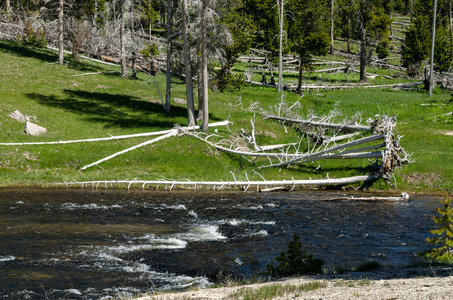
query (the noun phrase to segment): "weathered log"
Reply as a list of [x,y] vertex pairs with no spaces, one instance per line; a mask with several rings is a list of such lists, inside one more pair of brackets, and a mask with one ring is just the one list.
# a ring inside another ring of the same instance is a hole
[[[218,144],[213,143],[208,141],[207,138],[203,139],[199,135],[187,132],[186,134],[190,135],[199,139],[205,142],[218,150],[229,153],[243,156],[254,157],[276,158],[279,159],[292,159],[299,158],[304,155],[307,157],[307,161],[302,161],[298,163],[302,163],[324,159],[352,159],[375,158],[380,158],[382,155],[382,151],[372,152],[359,152],[362,151],[369,151],[375,149],[381,148],[385,146],[385,144],[380,144],[375,146],[357,149],[342,153],[326,153],[318,156],[314,156],[310,154],[292,153],[278,153],[242,151],[237,149],[232,149],[224,147]],[[315,158],[312,160],[308,159]],[[354,144],[354,146],[358,144]]]
[[146,185],[153,185],[158,186],[163,185],[170,186],[170,190],[177,186],[185,187],[186,186],[191,187],[195,190],[199,187],[218,187],[219,190],[227,186],[236,186],[243,187],[246,192],[250,186],[256,186],[259,191],[261,186],[312,186],[343,185],[361,182],[365,182],[375,180],[381,177],[381,174],[368,174],[370,175],[365,175],[342,178],[326,179],[292,180],[284,180],[268,181],[264,180],[260,181],[209,181],[165,180],[114,180],[96,181],[74,182],[68,182],[56,184],[57,185],[64,185],[68,187],[75,186],[87,187],[90,186],[97,189],[101,185],[108,186],[106,185],[116,186],[123,185],[128,187],[128,189],[132,186],[140,186],[143,190]]
[[[189,127],[181,128],[176,128],[172,129],[166,134],[157,138],[153,139],[132,147],[123,150],[119,152],[113,154],[107,157],[90,164],[83,167],[79,170],[83,170],[108,160],[117,156],[136,149],[164,139],[173,136],[175,136],[182,131],[199,129],[202,127],[198,126],[193,126]],[[226,126],[230,124],[232,123],[228,121],[224,121],[227,122],[222,126]],[[211,125],[208,124],[209,127],[213,127],[211,123]]]
[[[113,136],[102,138],[83,139],[77,140],[60,141],[44,142],[36,142],[14,143],[0,143],[1,146],[10,146],[33,145],[45,145],[64,144],[86,142],[90,142],[107,141],[124,139],[140,137],[144,137],[161,135],[165,135],[173,131],[174,129],[169,130],[143,133],[126,135],[117,136]],[[214,127],[227,126],[232,123],[229,121],[221,121],[223,122],[218,122],[210,124],[209,127]],[[180,127],[179,130],[195,130],[199,129],[199,125],[194,127]]]
[[295,163],[312,161],[320,159],[323,155],[331,153],[335,151],[339,151],[362,144],[363,144],[384,138],[384,134],[378,134],[356,140],[343,144],[332,147],[318,152],[310,154],[303,154],[293,158],[287,161],[269,165],[259,167],[258,169],[273,167],[278,167],[287,166]]
[[177,130],[171,130],[171,132],[169,133],[154,139],[145,142],[132,147],[128,148],[97,161],[90,164],[86,165],[79,170],[84,170],[90,167],[94,166],[111,159],[115,157],[125,153],[136,149],[159,141],[172,136],[176,136],[178,132]]
[[357,197],[351,196],[353,197],[346,197],[330,198],[322,199],[325,201],[391,201],[389,202],[398,201],[408,201],[409,199],[409,194],[405,192],[403,192],[400,197],[391,196],[385,197],[387,196],[379,196],[361,197]]
[[337,124],[321,122],[317,122],[308,120],[294,119],[290,118],[286,118],[274,116],[265,115],[265,119],[266,118],[272,119],[288,123],[302,124],[304,125],[321,127],[328,128],[345,129],[349,130],[362,131],[368,131],[372,130],[372,127],[370,126],[358,124]]

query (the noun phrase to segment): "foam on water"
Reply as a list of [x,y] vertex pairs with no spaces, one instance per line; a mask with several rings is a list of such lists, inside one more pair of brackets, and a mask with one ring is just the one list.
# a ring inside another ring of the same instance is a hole
[[90,204],[80,204],[72,203],[68,202],[70,203],[65,203],[61,205],[61,209],[64,210],[76,210],[80,209],[87,210],[99,210],[118,209],[123,207],[119,205],[113,205],[109,206],[105,205],[99,205],[94,203]]
[[16,257],[9,255],[5,256],[0,256],[0,262],[11,261],[15,260],[16,258]]
[[274,225],[277,223],[274,221],[253,221],[242,219],[225,219],[221,220],[216,221],[221,224],[226,224],[234,226],[247,225]]
[[190,216],[195,217],[193,218],[198,218],[198,214],[196,213],[192,210],[190,210],[188,214]]
[[108,252],[119,253],[125,253],[138,251],[142,251],[160,249],[181,249],[186,248],[187,242],[181,239],[171,237],[166,239],[164,238],[150,238],[146,244],[134,244],[132,243],[127,245],[111,246],[105,248]]
[[170,205],[162,204],[161,203],[160,208],[165,209],[183,210],[187,210],[186,206],[182,204],[176,205]]
[[250,236],[267,236],[268,234],[269,233],[265,230],[260,230],[260,231],[252,233]]
[[181,233],[177,234],[176,236],[181,239],[190,242],[211,241],[220,240],[224,240],[228,238],[219,232],[219,226],[215,225],[199,225],[197,226],[189,227],[189,232]]

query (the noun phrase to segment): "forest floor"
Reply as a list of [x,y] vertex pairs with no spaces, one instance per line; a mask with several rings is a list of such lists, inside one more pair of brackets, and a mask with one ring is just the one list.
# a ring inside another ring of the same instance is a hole
[[334,299],[339,300],[362,299],[432,299],[450,299],[453,294],[453,267],[433,267],[427,268],[415,267],[395,269],[382,269],[366,272],[356,272],[323,276],[304,276],[296,278],[289,278],[271,282],[247,285],[233,286],[195,290],[179,293],[168,293],[139,297],[138,300],[178,300],[201,299],[209,300],[220,299],[272,299],[276,300],[291,299]]

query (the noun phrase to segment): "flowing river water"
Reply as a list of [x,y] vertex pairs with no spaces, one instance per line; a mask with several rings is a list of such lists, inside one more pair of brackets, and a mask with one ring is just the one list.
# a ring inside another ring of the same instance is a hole
[[9,189],[0,189],[0,296],[6,299],[96,299],[129,296],[156,290],[184,289],[193,286],[205,287],[222,277],[231,276],[235,278],[264,276],[267,263],[276,258],[295,234],[300,235],[304,250],[325,261],[325,268],[352,267],[369,260],[375,260],[385,266],[401,266],[409,264],[416,259],[416,253],[425,250],[428,246],[425,241],[434,225],[432,218],[435,206],[440,206],[440,197],[412,196],[408,202],[319,201],[335,197],[353,195],[342,192],[299,191],[271,193],[240,192],[146,191],[60,189]]

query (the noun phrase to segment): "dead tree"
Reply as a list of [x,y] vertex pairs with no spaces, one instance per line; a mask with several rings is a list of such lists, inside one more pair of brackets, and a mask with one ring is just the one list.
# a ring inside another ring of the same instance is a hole
[[188,121],[188,126],[192,126],[196,125],[193,92],[192,82],[191,59],[190,51],[189,32],[188,24],[189,20],[189,14],[188,9],[187,0],[182,0],[183,22],[183,28],[184,50],[184,62],[185,68],[186,90],[187,103]]
[[59,60],[58,60],[60,64],[64,64],[64,0],[59,0],[59,19],[58,17],[59,23],[59,38],[58,42],[59,48]]

